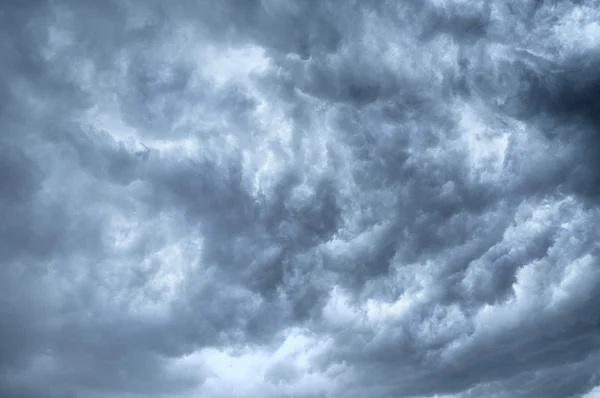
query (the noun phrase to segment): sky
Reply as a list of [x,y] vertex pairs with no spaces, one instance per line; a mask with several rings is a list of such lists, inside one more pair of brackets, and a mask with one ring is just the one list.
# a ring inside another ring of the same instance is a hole
[[404,398],[549,398],[600,397],[600,0],[176,0],[31,0],[0,2],[0,398]]

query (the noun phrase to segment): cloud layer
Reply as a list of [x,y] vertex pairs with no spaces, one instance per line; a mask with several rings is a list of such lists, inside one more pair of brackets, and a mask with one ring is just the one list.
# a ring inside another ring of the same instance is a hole
[[360,397],[596,397],[600,384],[600,22],[600,1],[378,1],[239,0],[159,2],[65,0],[5,4],[0,15],[0,396],[20,398],[247,397],[349,398]]

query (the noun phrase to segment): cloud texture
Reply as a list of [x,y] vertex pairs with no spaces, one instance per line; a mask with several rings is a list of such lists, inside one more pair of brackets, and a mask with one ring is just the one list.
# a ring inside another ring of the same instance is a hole
[[355,0],[83,1],[31,1],[1,4],[0,8],[0,396],[17,398],[250,397],[345,398],[448,397],[597,397],[600,390],[600,1],[594,0],[412,1]]

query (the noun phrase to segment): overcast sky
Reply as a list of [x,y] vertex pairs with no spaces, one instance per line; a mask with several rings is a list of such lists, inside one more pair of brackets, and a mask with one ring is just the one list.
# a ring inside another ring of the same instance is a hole
[[0,2],[0,398],[367,398],[435,397],[550,398],[600,397],[600,0],[395,0],[113,0],[6,1]]

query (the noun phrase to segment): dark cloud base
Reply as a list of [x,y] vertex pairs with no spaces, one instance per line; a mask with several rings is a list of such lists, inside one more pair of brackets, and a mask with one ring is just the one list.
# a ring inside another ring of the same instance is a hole
[[214,2],[51,1],[8,2],[0,7],[0,394],[9,397],[434,397],[596,397],[600,389],[600,245],[600,3],[596,1],[352,1],[230,0]]

